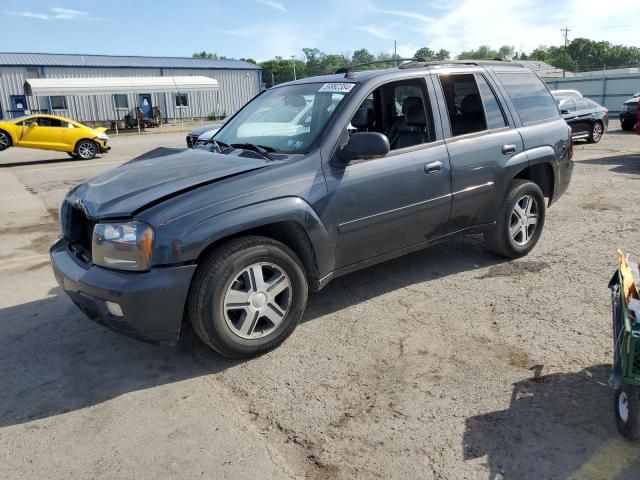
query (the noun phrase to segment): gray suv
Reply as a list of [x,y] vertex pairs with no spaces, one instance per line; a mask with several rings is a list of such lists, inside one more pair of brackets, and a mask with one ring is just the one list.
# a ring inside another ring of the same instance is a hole
[[304,314],[308,291],[318,291],[335,278],[468,232],[483,232],[488,248],[502,257],[515,258],[528,254],[541,237],[547,208],[566,191],[573,171],[571,134],[545,84],[534,73],[510,62],[439,63],[414,61],[392,69],[359,72],[352,68],[338,74],[295,81],[272,88],[256,97],[226,123],[212,139],[210,150],[160,151],[133,160],[72,188],[61,206],[62,237],[50,248],[51,262],[59,285],[89,317],[127,335],[162,344],[175,344],[187,328],[192,327],[203,342],[223,355],[238,358],[256,355],[276,347],[292,332]]

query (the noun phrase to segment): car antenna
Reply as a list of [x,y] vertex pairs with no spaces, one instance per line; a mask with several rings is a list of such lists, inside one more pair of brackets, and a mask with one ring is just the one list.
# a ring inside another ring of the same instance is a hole
[[380,60],[352,65],[340,68],[334,74],[344,74],[344,78],[353,78],[353,74],[355,69],[359,67],[380,64],[386,64],[394,62],[426,62],[426,59],[419,57],[412,58],[396,58],[385,60]]

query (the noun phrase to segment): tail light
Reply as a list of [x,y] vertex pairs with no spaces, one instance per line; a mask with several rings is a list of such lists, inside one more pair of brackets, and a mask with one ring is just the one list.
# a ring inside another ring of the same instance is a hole
[[607,115],[608,115],[609,111],[607,108],[602,109],[604,110],[604,114]]

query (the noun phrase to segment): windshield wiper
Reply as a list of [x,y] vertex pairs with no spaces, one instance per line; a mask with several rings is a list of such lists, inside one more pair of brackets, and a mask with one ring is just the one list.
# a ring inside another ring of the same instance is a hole
[[270,154],[276,150],[271,147],[249,143],[238,143],[229,145],[232,147],[237,148],[254,151],[260,154],[267,159],[272,161],[276,159]]
[[210,141],[214,146],[214,147],[218,154],[222,152],[221,146],[222,146],[228,149],[229,145],[223,142],[219,142],[214,139],[216,138],[212,138]]

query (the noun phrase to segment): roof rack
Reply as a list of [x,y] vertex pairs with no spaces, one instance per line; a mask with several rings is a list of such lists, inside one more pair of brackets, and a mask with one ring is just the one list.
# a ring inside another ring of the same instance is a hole
[[524,68],[524,66],[518,63],[508,60],[500,58],[493,58],[495,59],[467,60],[441,60],[436,61],[432,60],[417,59],[401,65],[398,67],[403,69],[410,68],[422,68],[430,66],[463,65],[478,66],[486,65],[491,66],[491,65],[496,66],[508,64],[514,66]]
[[[352,78],[352,74],[356,68],[364,66],[374,65],[379,64],[386,64],[400,62],[427,62],[427,60],[418,56],[413,58],[397,58],[385,60],[380,60],[369,62],[362,63],[345,67],[339,69],[334,73],[339,74],[345,74],[345,78]],[[402,69],[403,65],[400,66]]]

